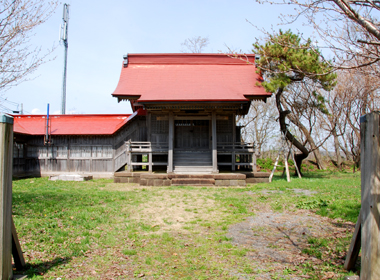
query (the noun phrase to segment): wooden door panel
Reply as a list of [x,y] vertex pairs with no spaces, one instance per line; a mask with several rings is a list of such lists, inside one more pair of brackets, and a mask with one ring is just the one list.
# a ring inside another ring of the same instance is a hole
[[182,149],[209,149],[209,120],[203,120],[202,121],[196,120],[177,120],[175,123],[175,148]]

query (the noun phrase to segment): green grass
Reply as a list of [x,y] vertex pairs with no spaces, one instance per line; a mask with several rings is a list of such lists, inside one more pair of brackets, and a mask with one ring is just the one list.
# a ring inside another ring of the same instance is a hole
[[[306,173],[302,179],[293,177],[290,183],[279,176],[275,177],[273,182],[269,185],[258,184],[255,189],[258,191],[262,189],[273,190],[282,190],[284,193],[272,193],[271,198],[267,203],[284,205],[287,210],[293,206],[300,209],[313,209],[318,214],[332,218],[339,218],[345,221],[350,221],[356,223],[359,214],[361,201],[360,192],[360,172],[353,173],[326,171],[318,171],[320,172]],[[317,192],[311,196],[303,195],[295,196],[293,189],[299,189]]]
[[[264,270],[270,272],[270,268],[265,269],[254,267],[248,255],[252,252],[249,247],[235,246],[227,235],[229,227],[253,215],[259,205],[268,205],[275,211],[295,211],[302,209],[335,219],[342,223],[347,221],[356,222],[360,207],[360,173],[311,172],[301,179],[295,178],[289,183],[277,174],[271,184],[260,184],[237,188],[179,187],[133,187],[126,184],[114,184],[109,180],[95,180],[84,182],[49,181],[45,178],[36,178],[13,181],[13,215],[21,244],[28,264],[24,272],[31,279],[57,279],[100,279],[106,277],[117,279],[129,279],[143,275],[150,278],[179,279],[239,279],[240,275],[252,280]],[[292,274],[300,271],[314,279],[318,279],[327,271],[334,271],[340,278],[349,273],[344,272],[341,264],[332,266],[328,263],[342,256],[347,249],[351,236],[332,239],[308,239],[309,247],[302,252],[323,261],[317,267],[306,262],[293,269],[287,268],[282,271],[282,276],[272,272],[272,279],[292,279]],[[316,192],[309,196],[294,192],[295,189]],[[257,234],[262,234],[262,229],[257,228]]]

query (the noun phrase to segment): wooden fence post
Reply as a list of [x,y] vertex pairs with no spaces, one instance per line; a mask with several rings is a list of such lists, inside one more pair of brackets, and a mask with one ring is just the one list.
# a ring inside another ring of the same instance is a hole
[[361,263],[361,271],[360,280],[375,280],[380,279],[380,166],[379,123],[379,113],[373,112],[360,118],[361,128],[361,222],[361,244],[362,248]]
[[1,279],[13,279],[12,262],[12,189],[12,183],[13,137],[13,117],[6,115],[0,114],[0,187],[1,191],[0,200],[0,215],[1,219],[0,228],[0,253],[1,263],[0,270]]

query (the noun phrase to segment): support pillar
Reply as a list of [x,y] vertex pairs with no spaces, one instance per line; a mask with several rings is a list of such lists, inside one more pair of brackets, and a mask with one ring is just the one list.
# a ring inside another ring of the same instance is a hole
[[132,162],[131,144],[131,141],[129,141],[126,143],[127,147],[127,171],[129,172],[133,171],[131,164]]
[[0,251],[0,255],[1,263],[0,270],[1,279],[13,279],[12,260],[12,231],[11,233],[12,225],[12,182],[13,138],[13,118],[7,115],[0,115],[0,190],[1,188],[0,197]]
[[150,112],[147,112],[147,116],[146,120],[147,124],[147,141],[150,142],[151,142],[151,120],[152,116]]
[[168,147],[168,164],[167,171],[168,173],[172,173],[173,171],[173,156],[174,138],[174,117],[173,112],[170,112],[169,115],[169,135],[168,142],[169,140]]
[[216,173],[218,172],[217,159],[217,139],[216,120],[216,112],[212,112],[212,170],[215,174]]
[[371,280],[380,279],[380,192],[380,156],[379,113],[373,112],[360,118],[361,132],[361,220],[361,242],[362,246],[361,267],[361,271],[360,280]]
[[231,156],[231,170],[234,171],[235,171],[236,161],[235,147],[236,137],[236,116],[235,112],[232,116],[233,127],[232,128],[232,151],[233,149]]
[[252,171],[254,172],[257,172],[257,167],[256,163],[257,159],[256,154],[256,150],[254,147],[254,152],[252,154],[252,165],[253,163],[252,167]]
[[152,156],[152,152],[149,152],[148,157],[149,167],[149,171],[151,174],[152,170],[153,162]]

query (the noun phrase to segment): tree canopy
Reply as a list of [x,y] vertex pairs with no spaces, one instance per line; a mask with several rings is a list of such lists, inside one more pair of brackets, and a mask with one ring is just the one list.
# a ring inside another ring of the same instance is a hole
[[[295,89],[294,84],[298,84],[317,86],[325,90],[330,90],[336,85],[336,76],[329,62],[321,60],[319,50],[312,46],[310,38],[303,42],[299,35],[293,33],[289,30],[285,32],[280,30],[277,34],[270,35],[265,43],[261,45],[257,41],[253,46],[254,53],[260,57],[256,62],[257,67],[263,76],[264,80],[262,84],[268,92],[274,93],[276,98],[276,104],[279,114],[279,122],[281,131],[286,138],[288,140],[301,151],[301,154],[296,154],[295,158],[299,171],[301,167],[302,160],[308,156],[309,152],[307,148],[290,132],[285,121],[287,114],[292,122],[301,128],[306,134],[306,129],[296,118],[295,114],[289,116],[292,113],[283,97],[283,93],[291,87]],[[324,105],[324,98],[314,90],[305,100],[311,100],[305,105],[314,107],[318,110],[323,111]],[[307,141],[312,142],[310,136]],[[314,142],[310,145],[315,147]],[[302,90],[304,87],[297,87]]]
[[280,88],[284,89],[290,84],[294,82],[300,82],[309,79],[314,82],[319,84],[323,89],[328,90],[332,88],[335,84],[336,73],[332,73],[333,69],[329,63],[321,60],[319,50],[313,47],[310,39],[302,43],[300,36],[291,32],[290,30],[284,32],[280,30],[278,34],[271,34],[262,46],[257,41],[253,46],[253,52],[260,57],[256,62],[258,67],[265,79],[263,85],[268,92],[274,93]]

